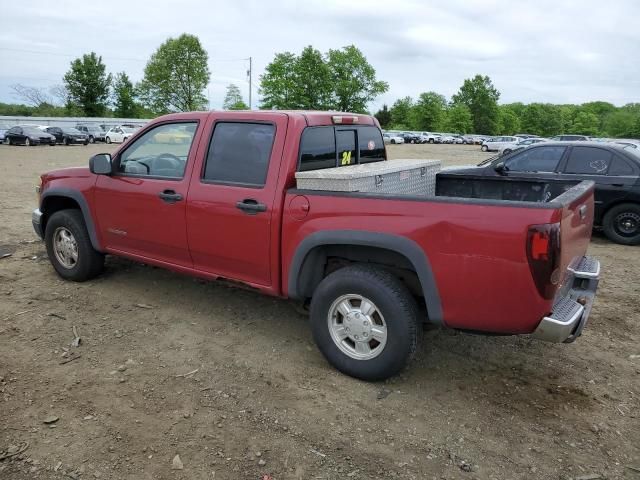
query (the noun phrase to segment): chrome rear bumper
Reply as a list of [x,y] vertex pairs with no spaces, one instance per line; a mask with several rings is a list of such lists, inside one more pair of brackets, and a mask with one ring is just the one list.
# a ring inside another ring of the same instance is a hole
[[556,299],[551,314],[543,318],[536,329],[532,334],[533,337],[544,341],[569,343],[575,341],[581,334],[588,321],[599,280],[600,270],[600,262],[592,257],[584,257],[576,265],[568,269],[570,276]]

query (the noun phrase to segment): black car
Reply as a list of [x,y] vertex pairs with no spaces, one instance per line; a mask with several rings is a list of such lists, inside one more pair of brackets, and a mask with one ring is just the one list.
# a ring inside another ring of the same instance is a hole
[[405,144],[411,143],[412,144],[421,143],[421,136],[414,133],[408,132],[402,132],[404,133],[397,134],[403,138],[404,138]]
[[472,168],[451,169],[439,175],[450,176],[498,176],[511,178],[515,180],[533,178],[568,180],[591,180],[595,182],[595,207],[594,224],[603,228],[605,235],[614,242],[627,245],[640,245],[640,157],[639,150],[628,146],[613,144],[589,142],[545,142],[532,145],[503,156],[493,157]]
[[76,144],[80,144],[87,145],[89,141],[87,136],[75,128],[71,127],[48,127],[46,131],[55,137],[57,142],[63,144],[67,145]]
[[28,146],[37,145],[55,145],[56,141],[55,137],[46,132],[34,127],[24,126],[14,126],[5,132],[4,140],[7,145],[24,145]]
[[105,142],[105,136],[106,132],[98,126],[92,125],[76,125],[76,129],[87,136],[89,143],[95,143],[96,141],[100,141]]

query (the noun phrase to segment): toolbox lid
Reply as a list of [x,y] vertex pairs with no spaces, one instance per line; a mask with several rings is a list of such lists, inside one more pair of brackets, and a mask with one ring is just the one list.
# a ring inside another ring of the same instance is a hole
[[296,179],[353,179],[406,171],[426,167],[439,168],[441,164],[441,160],[417,159],[396,159],[390,160],[352,165],[323,169],[300,172],[295,172]]

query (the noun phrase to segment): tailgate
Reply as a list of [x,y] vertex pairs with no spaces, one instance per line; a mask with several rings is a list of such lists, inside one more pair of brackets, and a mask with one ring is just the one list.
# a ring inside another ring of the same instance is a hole
[[568,269],[576,266],[586,254],[591,237],[594,218],[594,181],[582,181],[551,202],[558,203],[562,206],[560,225],[561,258],[558,266],[560,272],[563,276],[561,283],[565,281],[564,275],[568,273]]

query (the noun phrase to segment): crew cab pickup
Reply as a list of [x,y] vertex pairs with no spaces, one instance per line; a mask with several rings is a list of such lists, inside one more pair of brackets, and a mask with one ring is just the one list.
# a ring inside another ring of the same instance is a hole
[[598,283],[600,263],[585,255],[590,239],[594,209],[594,182],[496,178],[438,178],[434,196],[298,190],[294,173],[352,164],[388,161],[379,123],[371,116],[320,112],[255,112],[198,112],[166,115],[150,122],[114,153],[92,156],[88,168],[70,168],[42,174],[38,207],[32,215],[34,229],[45,241],[50,261],[61,278],[85,282],[102,272],[105,254],[121,256],[207,279],[229,279],[266,294],[298,300],[309,306],[313,338],[329,362],[342,372],[366,380],[384,379],[400,371],[416,352],[423,322],[468,331],[496,334],[526,334],[556,343],[576,340],[587,322]]

